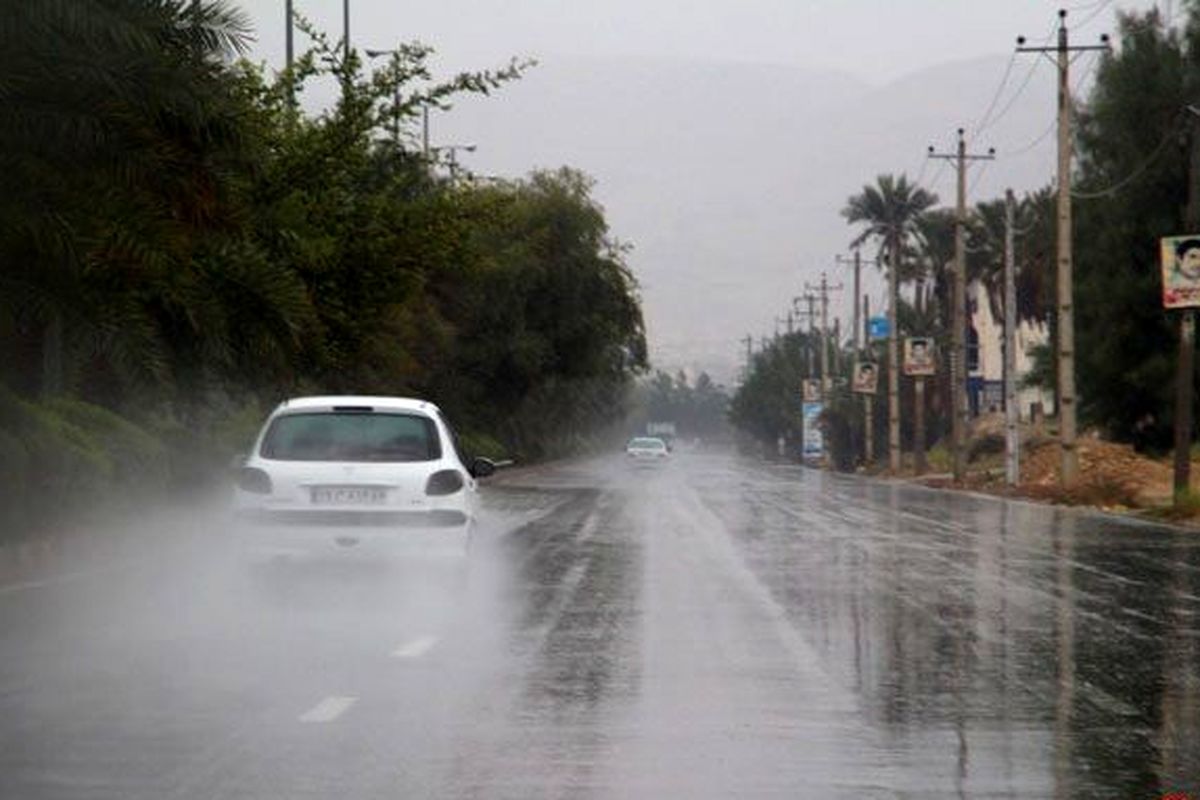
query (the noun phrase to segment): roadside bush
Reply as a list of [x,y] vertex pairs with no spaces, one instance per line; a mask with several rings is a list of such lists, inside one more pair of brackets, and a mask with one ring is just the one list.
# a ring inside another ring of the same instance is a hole
[[112,507],[162,496],[166,459],[162,445],[150,434],[110,411],[78,401],[55,400],[39,403],[22,400],[0,385],[0,520],[9,537],[50,526],[83,508]]
[[459,437],[466,458],[483,457],[498,460],[504,459],[508,457],[507,451],[503,444],[493,437],[485,434],[470,432],[462,432]]
[[168,461],[165,449],[160,441],[139,427],[106,409],[76,400],[56,399],[47,402],[44,408],[69,424],[83,431],[90,442],[97,446],[108,463],[107,476],[113,488],[120,492],[123,501],[161,499],[165,494]]
[[988,456],[1003,454],[1005,450],[1005,439],[1002,434],[988,433],[971,441],[968,450],[968,461],[972,463]]
[[0,388],[0,431],[5,434],[5,467],[12,472],[11,482],[2,489],[6,514],[17,521],[14,531],[44,524],[72,510],[101,499],[113,473],[113,464],[97,441],[84,430],[43,407],[19,399],[6,389]]

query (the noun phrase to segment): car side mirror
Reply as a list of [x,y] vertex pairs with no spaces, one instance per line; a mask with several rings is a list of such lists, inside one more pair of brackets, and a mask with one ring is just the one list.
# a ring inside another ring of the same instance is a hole
[[497,467],[496,463],[489,459],[482,457],[475,457],[469,466],[468,470],[472,477],[477,478],[485,478],[495,473]]

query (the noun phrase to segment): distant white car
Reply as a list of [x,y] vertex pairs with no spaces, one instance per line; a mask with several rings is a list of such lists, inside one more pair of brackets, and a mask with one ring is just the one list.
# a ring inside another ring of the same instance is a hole
[[664,440],[656,437],[636,437],[629,440],[625,449],[627,459],[633,463],[650,465],[665,464],[671,454]]
[[236,470],[233,502],[240,535],[253,554],[311,554],[349,548],[387,552],[428,552],[466,554],[476,513],[476,479],[492,474],[496,464],[484,458],[468,459],[460,450],[453,430],[435,405],[418,399],[363,396],[300,397],[281,403],[265,421],[252,450]]

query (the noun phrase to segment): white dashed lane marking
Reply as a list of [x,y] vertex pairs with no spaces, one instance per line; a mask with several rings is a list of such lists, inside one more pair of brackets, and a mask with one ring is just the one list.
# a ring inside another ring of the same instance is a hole
[[357,698],[342,696],[331,696],[324,699],[311,709],[300,716],[299,721],[303,723],[325,723],[334,721],[338,718],[356,702]]
[[431,636],[425,636],[406,643],[399,646],[391,652],[391,657],[399,659],[413,659],[418,658],[426,654],[436,645],[438,641],[437,637]]

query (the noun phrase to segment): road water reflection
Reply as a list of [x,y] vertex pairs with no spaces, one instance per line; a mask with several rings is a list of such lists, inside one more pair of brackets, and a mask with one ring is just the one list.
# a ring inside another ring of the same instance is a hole
[[[738,495],[714,502],[758,574],[785,603],[792,622],[819,651],[832,674],[844,674],[897,760],[921,769],[929,786],[950,784],[965,796],[1155,797],[1171,791],[1200,791],[1200,536],[1083,513],[796,471],[746,468]],[[712,499],[731,472],[717,464],[695,478],[705,496]]]

